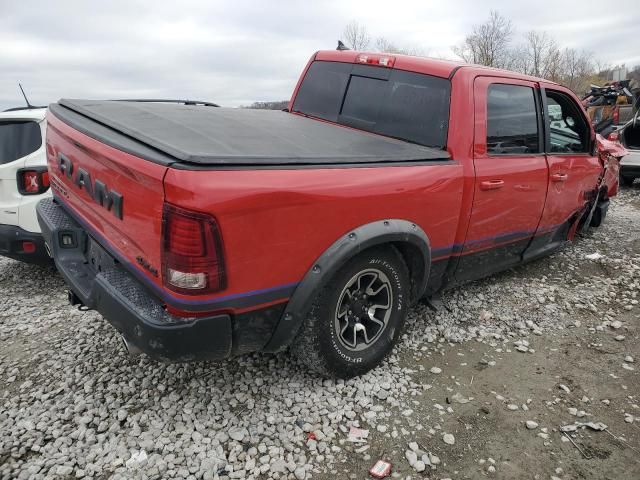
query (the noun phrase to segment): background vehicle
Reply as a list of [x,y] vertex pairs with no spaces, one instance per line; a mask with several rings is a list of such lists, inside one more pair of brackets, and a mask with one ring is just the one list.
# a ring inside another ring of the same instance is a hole
[[33,263],[49,263],[50,259],[46,253],[36,216],[35,207],[39,200],[50,195],[45,149],[46,116],[46,108],[35,108],[13,109],[0,113],[0,254],[12,258]]
[[[223,357],[257,350],[278,351],[288,347],[310,367],[327,375],[347,377],[365,372],[383,360],[398,339],[409,305],[443,288],[482,277],[555,251],[573,238],[577,229],[600,224],[617,189],[618,165],[606,152],[598,152],[595,134],[577,97],[563,86],[516,73],[439,60],[348,51],[320,51],[312,57],[295,88],[288,112],[64,99],[50,106],[48,160],[55,199],[38,203],[39,220],[57,267],[71,288],[70,302],[99,310],[122,334],[127,344],[156,358],[180,361]],[[553,109],[556,125],[545,124]]]
[[632,119],[640,104],[640,96],[634,96],[630,89],[630,80],[613,82],[603,87],[591,85],[591,91],[583,99],[583,103],[596,132],[601,134],[606,137],[609,133],[622,126]]
[[623,157],[620,163],[620,179],[621,183],[627,186],[631,186],[636,178],[640,178],[640,111],[636,113],[636,117],[620,129],[612,134],[627,150],[628,154]]

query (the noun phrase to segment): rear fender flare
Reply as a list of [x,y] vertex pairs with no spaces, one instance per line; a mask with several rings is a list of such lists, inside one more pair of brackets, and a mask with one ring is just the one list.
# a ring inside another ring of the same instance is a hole
[[[294,291],[270,340],[263,349],[268,352],[276,352],[285,349],[294,339],[317,294],[346,262],[363,251],[374,246],[386,244],[409,245],[414,252],[419,251],[421,259],[412,258],[421,268],[417,277],[412,275],[414,286],[414,300],[419,298],[425,293],[431,262],[431,251],[429,239],[424,231],[416,223],[400,219],[389,219],[374,222],[360,226],[344,235],[330,246],[315,262]],[[413,265],[407,265],[411,269]]]

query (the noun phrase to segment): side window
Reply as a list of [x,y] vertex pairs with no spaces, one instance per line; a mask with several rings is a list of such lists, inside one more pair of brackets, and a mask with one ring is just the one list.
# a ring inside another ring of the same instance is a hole
[[42,144],[41,132],[39,124],[33,121],[8,121],[4,122],[0,122],[0,164],[4,164],[9,163],[26,156],[34,152],[40,148]]
[[517,85],[493,84],[488,87],[487,104],[487,151],[490,155],[521,154],[531,154],[540,153],[539,136],[539,129],[535,96],[533,88]]
[[546,90],[547,112],[547,122],[549,133],[549,153],[584,153],[589,151],[589,127],[580,110],[573,100],[568,96],[562,93],[550,90]]

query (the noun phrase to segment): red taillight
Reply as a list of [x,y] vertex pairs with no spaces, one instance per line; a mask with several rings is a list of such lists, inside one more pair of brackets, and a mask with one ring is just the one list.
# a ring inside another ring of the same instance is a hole
[[226,280],[223,255],[222,241],[217,222],[212,216],[183,209],[169,204],[165,204],[163,215],[163,280],[166,287],[179,293],[186,294],[195,294],[212,293],[226,288]]
[[361,54],[357,56],[356,62],[371,65],[381,66],[385,67],[392,68],[395,62],[395,57],[386,55],[370,54]]
[[23,174],[23,187],[26,193],[37,193],[40,189],[40,176],[38,172],[32,171],[25,171]]
[[19,169],[17,179],[19,192],[24,195],[32,195],[44,193],[50,186],[48,171],[39,169],[25,169],[20,171]]
[[615,106],[613,110],[612,118],[614,126],[619,124],[619,106]]
[[22,244],[22,249],[23,253],[34,253],[36,250],[36,245],[34,242],[30,241],[23,241]]

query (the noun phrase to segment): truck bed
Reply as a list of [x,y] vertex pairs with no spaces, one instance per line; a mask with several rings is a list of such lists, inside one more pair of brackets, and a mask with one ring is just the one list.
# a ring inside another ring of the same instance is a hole
[[309,165],[415,162],[446,160],[450,158],[446,151],[351,129],[321,121],[280,111],[222,108],[172,104],[62,99],[49,107],[51,112],[70,126],[95,139],[120,150],[162,165],[181,164],[197,166],[248,166]]

